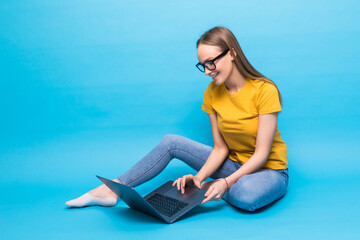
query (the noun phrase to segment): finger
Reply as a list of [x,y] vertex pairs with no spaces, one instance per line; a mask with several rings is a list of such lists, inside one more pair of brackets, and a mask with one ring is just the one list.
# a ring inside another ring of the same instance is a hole
[[179,177],[177,184],[177,190],[180,190],[180,186],[181,182]]
[[182,185],[183,177],[179,179],[179,191],[181,191],[182,187]]
[[212,193],[207,197],[203,200],[201,204],[205,203],[212,200],[213,198],[216,194],[215,192],[213,193]]
[[207,197],[211,194],[214,188],[212,185],[207,191],[204,196]]
[[178,179],[177,179],[173,182],[173,186],[175,186],[177,183]]
[[213,191],[207,198],[207,201],[215,200],[214,199],[217,194],[217,193]]
[[183,186],[183,192],[185,192],[186,183],[190,180],[194,178],[193,177],[190,173],[189,175],[186,175],[185,178]]
[[178,180],[177,178],[173,183],[172,186],[175,186],[177,184]]
[[182,179],[182,182],[181,191],[183,195],[185,187],[187,177],[188,176],[184,176]]
[[206,203],[207,201],[206,197],[201,203],[202,204]]
[[216,201],[220,201],[221,199],[221,195],[217,194],[219,195],[215,195],[217,196],[214,198]]
[[206,198],[200,203],[203,204],[209,201],[209,198]]

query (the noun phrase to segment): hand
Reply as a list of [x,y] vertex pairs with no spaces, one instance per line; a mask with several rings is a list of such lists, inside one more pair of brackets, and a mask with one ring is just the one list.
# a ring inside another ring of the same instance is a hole
[[212,200],[216,201],[220,201],[227,190],[227,185],[224,179],[219,179],[212,181],[205,183],[204,182],[203,188],[207,189],[207,193],[206,191],[205,196],[206,197],[201,203],[201,204],[205,204],[204,203]]
[[190,174],[186,175],[185,174],[182,178],[178,178],[172,185],[173,187],[176,183],[177,185],[177,189],[180,190],[181,188],[181,193],[184,194],[186,182],[190,181],[192,180],[195,186],[199,188],[200,190],[201,186],[201,182],[203,182],[196,176],[194,176]]

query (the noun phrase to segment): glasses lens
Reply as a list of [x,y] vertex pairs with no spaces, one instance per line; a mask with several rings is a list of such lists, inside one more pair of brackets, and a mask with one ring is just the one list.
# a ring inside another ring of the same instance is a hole
[[205,70],[203,65],[197,64],[196,66],[201,72],[205,72]]
[[210,62],[206,63],[205,64],[206,68],[210,70],[215,70],[215,68],[216,68],[214,63]]

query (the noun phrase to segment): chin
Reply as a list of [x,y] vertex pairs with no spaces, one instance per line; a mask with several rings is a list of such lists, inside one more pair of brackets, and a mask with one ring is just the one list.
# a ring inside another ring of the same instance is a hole
[[221,85],[223,83],[221,81],[217,80],[213,80],[216,85]]

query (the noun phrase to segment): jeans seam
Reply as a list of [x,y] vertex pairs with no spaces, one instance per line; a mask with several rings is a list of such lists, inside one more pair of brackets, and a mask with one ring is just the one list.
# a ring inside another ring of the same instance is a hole
[[[178,149],[182,150],[186,152],[203,161],[204,162],[206,162],[206,160],[204,160],[200,157],[191,152],[179,147],[171,147],[167,149],[166,150],[160,157],[157,161],[155,161],[153,165],[146,169],[142,172],[135,178],[132,178],[126,185],[133,182],[137,179],[143,175],[155,166],[169,151],[171,149]],[[233,172],[227,169],[222,169],[227,171],[229,172]]]
[[280,173],[284,176],[283,180],[285,185],[287,186],[288,184],[288,177],[289,179],[288,174],[284,173],[286,172],[284,171]]
[[[206,160],[204,160],[200,157],[189,151],[187,151],[187,150],[180,147],[174,147],[174,148],[183,150],[184,151],[196,157],[204,162],[206,162]],[[221,169],[224,170],[225,170],[232,173],[233,171],[230,170],[226,168]],[[224,162],[226,160],[225,158]]]
[[126,185],[122,179],[121,179],[119,175],[117,178],[119,180],[120,184],[125,185]]
[[154,162],[153,165],[152,165],[148,168],[147,168],[136,177],[131,179],[130,180],[127,184],[128,184],[134,181],[143,175],[157,164],[165,155],[171,148],[171,147],[167,149],[166,150],[163,154],[163,155],[160,156],[157,161]]

